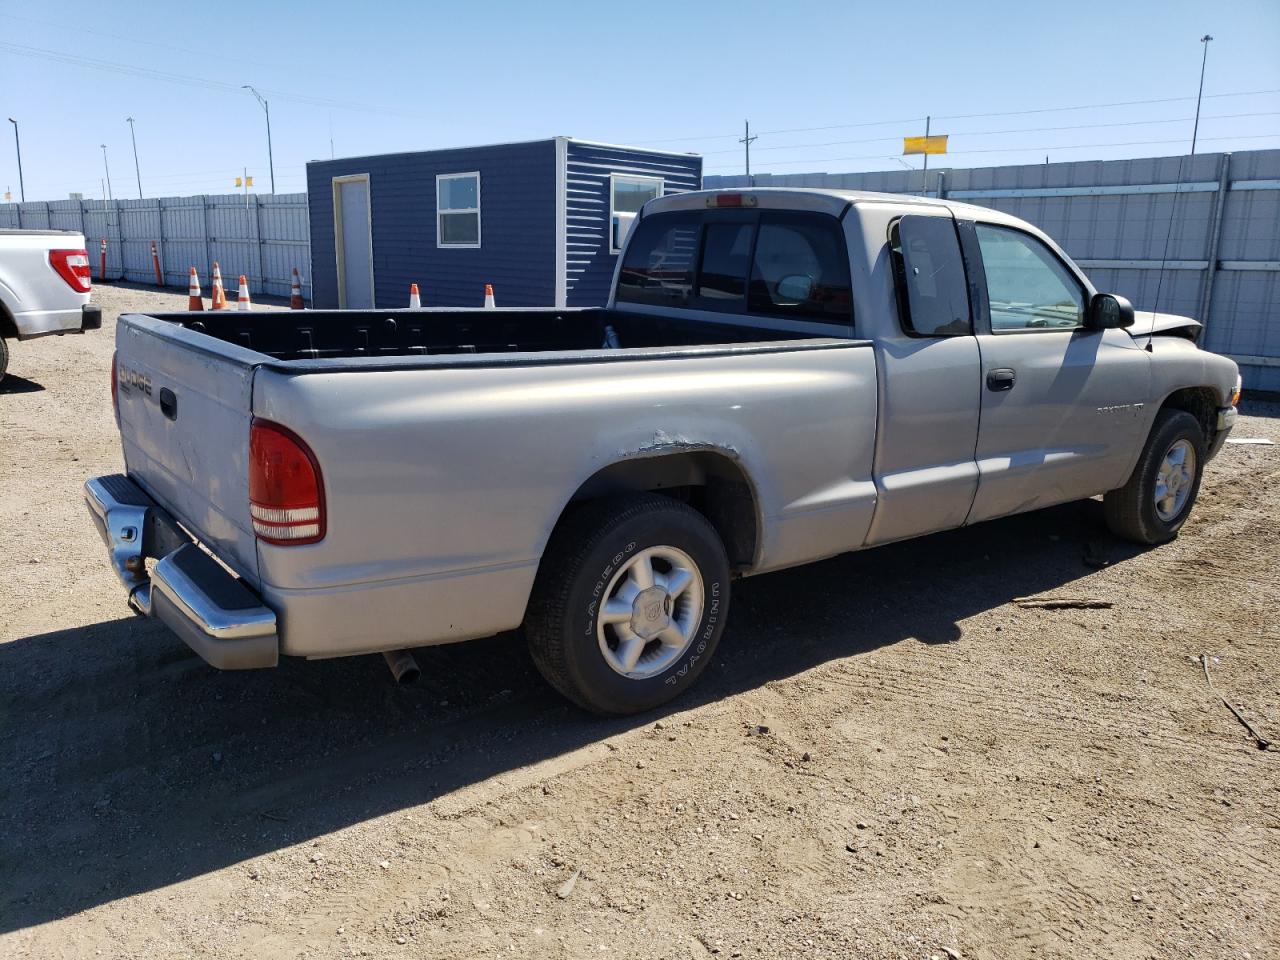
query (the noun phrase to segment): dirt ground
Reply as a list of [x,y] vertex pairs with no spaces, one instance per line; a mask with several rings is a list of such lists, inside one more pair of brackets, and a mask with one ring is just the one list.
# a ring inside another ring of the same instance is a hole
[[[1266,958],[1280,954],[1280,753],[1259,750],[1218,692],[1268,737],[1280,740],[1280,446],[1230,446],[1210,465],[1196,512],[1175,544],[1144,552],[1108,538],[1097,501],[1079,503],[742,582],[717,660],[690,697],[647,717],[603,722],[567,706],[544,685],[515,636],[419,652],[424,682],[396,689],[381,659],[285,663],[273,671],[219,674],[160,626],[131,616],[79,496],[83,478],[122,468],[107,385],[116,314],[183,307],[184,296],[109,285],[95,291],[107,320],[101,332],[16,345],[0,408],[0,955],[10,957],[883,958]],[[1280,406],[1248,402],[1234,436],[1280,439]],[[1106,600],[1111,608],[1035,610],[1010,601],[1039,595]],[[1212,691],[1197,657],[1207,653]]]

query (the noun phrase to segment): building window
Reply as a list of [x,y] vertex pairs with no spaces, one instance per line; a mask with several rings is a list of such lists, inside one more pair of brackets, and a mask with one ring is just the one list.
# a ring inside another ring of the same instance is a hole
[[481,244],[480,199],[480,174],[476,172],[456,174],[440,175],[436,177],[437,199],[437,247],[479,248]]
[[610,178],[610,252],[615,254],[620,252],[629,230],[640,210],[646,202],[663,194],[663,180],[659,177],[629,176],[614,174]]

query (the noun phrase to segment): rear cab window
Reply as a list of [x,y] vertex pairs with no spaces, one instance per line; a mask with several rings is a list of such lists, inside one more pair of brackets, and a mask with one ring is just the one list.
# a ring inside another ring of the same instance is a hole
[[637,224],[620,268],[616,297],[618,303],[672,306],[723,313],[817,322],[847,327],[853,324],[853,303],[847,250],[839,219],[826,214],[795,211],[684,211],[652,214]]

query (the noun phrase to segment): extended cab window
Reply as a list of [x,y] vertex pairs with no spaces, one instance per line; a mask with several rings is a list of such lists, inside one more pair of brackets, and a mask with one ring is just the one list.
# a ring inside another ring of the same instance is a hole
[[966,274],[952,217],[909,215],[898,219],[890,228],[890,249],[893,263],[900,318],[904,332],[914,336],[933,337],[967,335],[972,333]]
[[1085,292],[1078,281],[1044,243],[1036,238],[1015,229],[978,223],[976,232],[986,276],[993,332],[1033,329],[1062,329],[1082,326],[1085,306]]

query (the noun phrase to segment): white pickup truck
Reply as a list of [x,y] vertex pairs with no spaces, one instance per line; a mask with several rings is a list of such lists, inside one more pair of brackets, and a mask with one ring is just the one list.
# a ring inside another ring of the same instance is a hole
[[594,309],[260,312],[121,317],[113,379],[127,473],[88,480],[85,497],[135,611],[160,618],[215,667],[271,667],[281,654],[315,658],[382,652],[403,667],[405,648],[482,637],[522,626],[542,674],[572,701],[601,714],[646,710],[685,690],[708,664],[725,628],[733,579],[1080,498],[1104,495],[1107,520],[1118,535],[1150,545],[1175,537],[1193,507],[1203,467],[1231,429],[1240,382],[1234,362],[1199,349],[1193,319],[1135,314],[1123,298],[1099,293],[1057,245],[1031,225],[989,208],[853,191],[762,190],[685,193],[648,202],[631,231],[608,306]]
[[101,310],[89,302],[91,287],[90,265],[82,233],[54,230],[0,229],[0,380],[4,379],[9,359],[8,339],[25,340],[48,335],[83,332],[101,327]]

